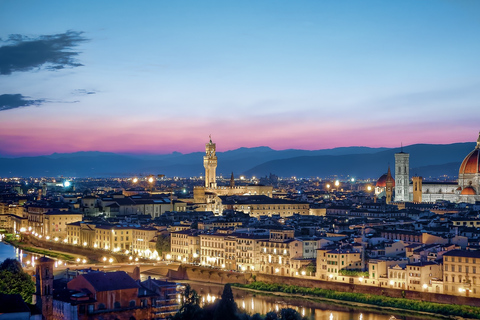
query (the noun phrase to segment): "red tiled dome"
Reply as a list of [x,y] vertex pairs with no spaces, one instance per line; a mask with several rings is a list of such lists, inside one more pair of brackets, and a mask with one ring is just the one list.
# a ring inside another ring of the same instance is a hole
[[480,163],[479,152],[480,150],[476,148],[466,156],[462,163],[460,167],[459,174],[473,174],[480,173]]
[[[388,175],[388,173],[385,173],[378,179],[376,183],[376,187],[380,187],[381,188],[386,187],[386,183]],[[393,179],[392,178],[393,182],[393,187],[395,187],[395,180]]]
[[471,187],[466,187],[462,190],[461,195],[476,195],[476,194],[475,190]]

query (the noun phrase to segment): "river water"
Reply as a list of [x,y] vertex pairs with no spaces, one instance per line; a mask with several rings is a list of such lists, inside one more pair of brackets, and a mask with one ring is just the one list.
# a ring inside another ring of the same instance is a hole
[[8,243],[0,241],[0,263],[4,261],[4,260],[8,258],[12,258],[17,260],[21,263],[23,267],[28,267],[33,265],[37,259],[41,257],[42,255],[37,254],[23,251],[23,250],[16,248]]
[[[258,313],[265,314],[271,311],[278,311],[283,308],[292,308],[296,310],[301,314],[313,320],[387,320],[392,319],[417,320],[424,319],[419,317],[411,317],[395,315],[393,319],[392,314],[358,309],[359,308],[339,306],[335,304],[313,302],[306,299],[300,299],[267,295],[259,295],[232,287],[235,300],[239,308],[251,314]],[[26,253],[5,242],[0,242],[0,263],[8,258],[14,258],[20,261],[24,267],[32,264],[38,255]],[[208,283],[188,282],[200,295],[203,304],[210,303],[219,298],[223,291],[223,285],[212,284]],[[145,279],[148,275],[142,275]]]

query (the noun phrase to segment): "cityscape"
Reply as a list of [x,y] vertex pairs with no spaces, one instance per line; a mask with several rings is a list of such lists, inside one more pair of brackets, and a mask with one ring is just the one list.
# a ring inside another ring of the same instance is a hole
[[136,320],[159,319],[188,320],[360,320],[480,319],[480,125],[479,108],[480,2],[472,1],[252,1],[128,1],[113,3],[86,0],[78,3],[22,0],[0,3],[0,319],[43,320]]

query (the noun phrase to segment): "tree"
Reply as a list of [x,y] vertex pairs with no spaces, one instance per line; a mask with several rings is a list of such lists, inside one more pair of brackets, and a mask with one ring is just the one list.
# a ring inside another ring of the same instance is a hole
[[203,319],[203,315],[204,313],[202,309],[199,304],[200,300],[199,296],[195,290],[191,289],[190,285],[187,284],[184,291],[182,295],[183,299],[182,304],[180,309],[172,318],[172,320],[192,320]]
[[20,294],[25,302],[30,303],[32,302],[32,296],[35,292],[35,286],[32,280],[30,275],[24,272],[23,269],[18,261],[14,259],[7,259],[2,263],[0,265],[0,293],[11,294]]
[[270,311],[272,312],[268,312],[265,317],[265,320],[277,320],[278,318],[278,316],[276,312]]
[[237,312],[238,308],[233,296],[233,292],[229,283],[225,284],[221,299],[218,303],[215,312],[213,320],[230,319],[238,319]]
[[0,264],[0,270],[5,270],[15,273],[23,272],[23,269],[20,262],[19,261],[15,259],[7,258]]
[[161,234],[157,236],[156,249],[160,257],[164,252],[170,252],[171,250],[170,234],[165,235]]
[[302,318],[300,314],[295,310],[291,308],[284,308],[283,310],[282,308],[280,312],[281,316],[281,320],[301,320]]

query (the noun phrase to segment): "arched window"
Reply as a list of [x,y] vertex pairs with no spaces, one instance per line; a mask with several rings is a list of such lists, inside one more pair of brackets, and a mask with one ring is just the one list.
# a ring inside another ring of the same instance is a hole
[[120,302],[116,301],[114,304],[114,308],[117,309],[121,307]]
[[98,305],[98,310],[102,310],[106,309],[105,304],[101,303]]
[[129,307],[135,307],[136,304],[135,300],[131,300],[129,303]]

